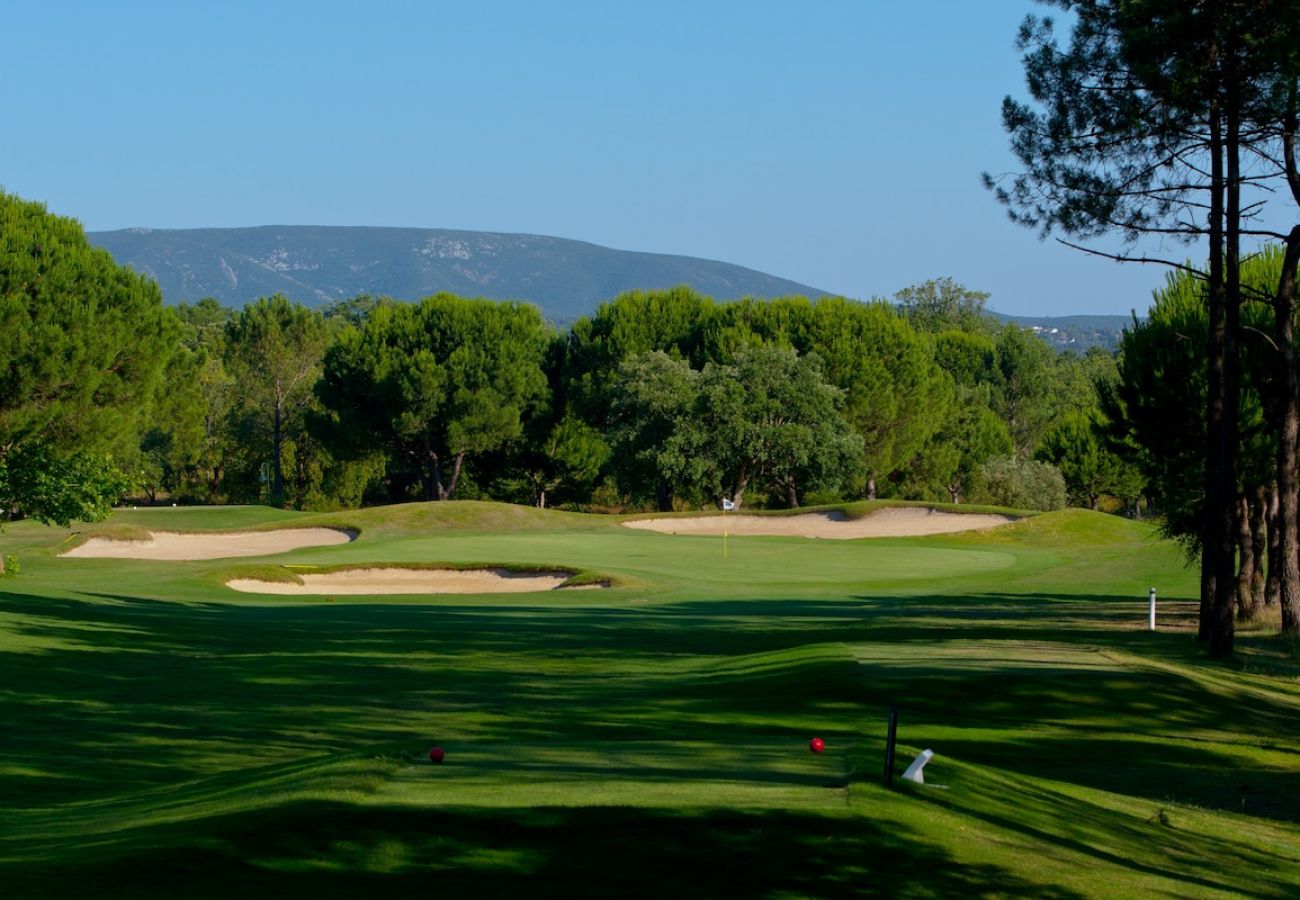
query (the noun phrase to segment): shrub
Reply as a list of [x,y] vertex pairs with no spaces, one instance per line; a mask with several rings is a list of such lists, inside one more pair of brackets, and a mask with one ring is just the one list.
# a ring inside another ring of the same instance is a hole
[[977,502],[1007,507],[1048,511],[1064,508],[1067,501],[1066,486],[1061,472],[1051,464],[1036,460],[1021,460],[1011,457],[998,457],[985,462],[980,468],[976,486],[971,497]]

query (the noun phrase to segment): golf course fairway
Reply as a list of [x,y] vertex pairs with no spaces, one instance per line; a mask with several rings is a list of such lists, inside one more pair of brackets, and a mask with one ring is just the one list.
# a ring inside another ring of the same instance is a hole
[[[626,519],[472,502],[444,502],[315,515],[253,507],[138,509],[68,531],[20,521],[0,531],[0,552],[20,567],[0,580],[0,897],[329,897],[1165,897],[1300,897],[1300,662],[1271,619],[1241,629],[1235,659],[1211,663],[1194,641],[1197,581],[1182,552],[1146,524],[1079,510],[1038,515],[979,532],[854,540],[664,533],[621,527]],[[303,573],[396,566],[562,572],[608,590],[478,594],[305,596],[238,593],[229,579],[300,580]],[[148,532],[253,531],[294,527],[345,530],[356,540],[252,558],[181,561],[61,556],[95,535],[124,541]],[[889,706],[899,707],[897,774],[924,748],[935,751],[922,785],[881,782]],[[1158,631],[1146,630],[1148,588],[1160,596]],[[857,517],[880,505],[840,507]]]

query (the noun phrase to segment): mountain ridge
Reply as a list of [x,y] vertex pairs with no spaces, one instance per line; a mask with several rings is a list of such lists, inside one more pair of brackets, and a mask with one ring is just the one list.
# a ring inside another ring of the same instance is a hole
[[117,261],[157,280],[168,303],[188,302],[210,296],[235,307],[277,291],[313,307],[370,292],[408,301],[444,290],[463,295],[534,302],[553,320],[573,319],[627,290],[664,288],[683,284],[721,300],[750,296],[827,295],[831,292],[742,266],[696,257],[614,249],[584,241],[533,234],[382,226],[300,226],[268,225],[238,228],[155,229],[135,228],[87,233],[90,242],[109,251]]

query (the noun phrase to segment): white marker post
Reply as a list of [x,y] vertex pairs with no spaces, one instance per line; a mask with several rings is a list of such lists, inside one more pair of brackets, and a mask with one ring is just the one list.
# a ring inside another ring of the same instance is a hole
[[1154,586],[1149,589],[1149,631],[1156,631],[1156,589]]

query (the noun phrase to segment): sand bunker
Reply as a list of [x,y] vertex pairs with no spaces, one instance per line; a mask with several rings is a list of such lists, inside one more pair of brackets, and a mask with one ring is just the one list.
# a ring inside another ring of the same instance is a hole
[[243,578],[230,580],[227,585],[234,590],[253,593],[286,595],[441,594],[505,593],[547,591],[559,588],[571,575],[566,572],[519,572],[502,569],[457,570],[453,569],[415,569],[392,567],[374,567],[344,570],[318,574],[297,573],[302,583],[274,582]]
[[693,517],[676,517],[636,520],[622,523],[628,527],[673,534],[722,535],[724,528],[731,535],[793,536],[813,538],[845,539],[917,536],[985,529],[1008,523],[1014,519],[1001,515],[952,513],[921,507],[887,507],[853,520],[838,511],[778,516],[736,515]]
[[69,557],[163,560],[201,560],[278,554],[296,549],[347,543],[355,538],[355,533],[338,529],[313,527],[249,532],[202,533],[152,532],[148,540],[116,540],[94,537],[61,555]]

